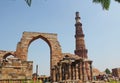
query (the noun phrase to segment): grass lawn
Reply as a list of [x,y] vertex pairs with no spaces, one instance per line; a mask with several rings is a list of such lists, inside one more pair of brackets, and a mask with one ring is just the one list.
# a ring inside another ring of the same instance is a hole
[[120,81],[111,80],[109,83],[120,83]]

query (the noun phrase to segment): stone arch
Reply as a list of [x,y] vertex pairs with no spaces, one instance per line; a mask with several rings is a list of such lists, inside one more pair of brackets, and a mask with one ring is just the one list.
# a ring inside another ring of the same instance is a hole
[[5,59],[9,56],[11,55],[15,57],[16,56],[12,53],[9,52],[7,53],[3,56],[3,59]]
[[16,54],[17,57],[21,59],[26,61],[27,60],[28,48],[31,43],[32,42],[37,39],[40,38],[46,42],[50,48],[50,69],[55,65],[56,65],[58,61],[59,63],[59,61],[62,57],[61,47],[57,39],[57,34],[50,33],[46,33],[32,32],[23,32],[23,34],[20,42],[18,42],[15,54]]
[[30,44],[34,41],[38,39],[42,39],[43,40],[47,43],[50,48],[51,51],[51,45],[47,38],[44,37],[40,35],[39,35],[35,37],[33,37],[33,40],[32,38],[30,42],[29,40],[28,48]]
[[14,51],[10,51],[0,50],[0,60],[1,60],[10,55],[12,55],[16,57],[15,52]]

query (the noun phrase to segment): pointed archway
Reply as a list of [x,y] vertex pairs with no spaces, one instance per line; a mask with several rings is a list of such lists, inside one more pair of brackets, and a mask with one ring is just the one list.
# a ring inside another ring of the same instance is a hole
[[35,40],[29,45],[28,52],[28,61],[33,61],[33,73],[36,73],[36,67],[38,64],[38,73],[37,71],[38,75],[42,76],[40,75],[50,76],[50,49],[47,43],[43,40],[39,38]]
[[62,57],[61,47],[57,39],[57,34],[50,33],[46,33],[32,32],[23,32],[23,35],[20,42],[18,42],[16,50],[15,55],[19,58],[26,61],[28,56],[28,50],[29,46],[31,43],[32,42],[37,39],[39,38],[43,40],[47,43],[50,48],[50,74],[52,77],[52,71],[51,73],[52,69],[52,66],[53,68],[55,64],[56,65]]

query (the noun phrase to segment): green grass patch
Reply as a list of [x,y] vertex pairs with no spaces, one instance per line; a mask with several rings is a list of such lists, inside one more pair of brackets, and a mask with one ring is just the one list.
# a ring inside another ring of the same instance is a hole
[[120,83],[120,81],[112,80],[108,83]]

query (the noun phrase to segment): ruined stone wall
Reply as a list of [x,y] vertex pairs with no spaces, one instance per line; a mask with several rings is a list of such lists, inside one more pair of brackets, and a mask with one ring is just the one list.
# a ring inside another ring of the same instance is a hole
[[112,69],[112,75],[116,77],[120,77],[120,68],[116,68]]
[[1,66],[3,67],[0,67],[0,79],[31,79],[32,77],[32,72],[33,62],[31,61],[22,61],[18,59],[17,60],[13,60],[6,62]]

